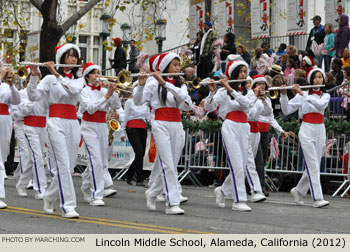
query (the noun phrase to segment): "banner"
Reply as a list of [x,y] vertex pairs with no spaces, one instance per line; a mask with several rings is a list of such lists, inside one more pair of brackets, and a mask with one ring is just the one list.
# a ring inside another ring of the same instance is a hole
[[325,0],[325,23],[329,23],[333,24],[336,29],[340,27],[339,26],[337,20],[338,16],[342,15],[345,11],[345,1],[343,0]]
[[233,25],[234,19],[234,0],[220,0],[217,7],[218,13],[217,12],[218,17],[216,27],[219,37],[223,37],[226,33],[230,32],[234,33],[234,23]]
[[[135,154],[130,143],[127,138],[123,143],[120,138],[121,137],[120,132],[114,132],[114,140],[110,148],[111,154],[111,159],[109,162],[109,168],[113,168],[118,169],[128,168],[131,164],[135,156]],[[151,134],[149,130],[148,132],[143,167],[144,170],[152,170],[152,169],[156,154],[155,145],[152,146],[151,153],[149,153],[151,138]],[[77,165],[87,166],[89,159],[86,149],[85,145],[80,141],[78,152]],[[16,143],[15,152],[15,162],[19,162],[19,156],[18,147]],[[47,149],[45,144],[43,156],[44,156],[44,163],[47,164]]]
[[195,39],[196,41],[196,35],[199,30],[203,31],[204,27],[203,27],[205,20],[205,4],[204,0],[191,0],[190,3],[189,21],[190,35],[190,40],[194,41]]
[[306,29],[306,24],[305,20],[307,11],[307,1],[301,0],[287,0],[287,35],[298,35],[305,34],[307,33]]
[[252,0],[251,3],[251,38],[254,39],[266,38],[270,36],[269,30],[270,18],[269,14],[270,12],[270,0]]
[[40,43],[40,31],[35,31],[33,32],[29,32],[27,35],[28,40],[26,48],[26,51],[25,60],[31,62],[39,62]]

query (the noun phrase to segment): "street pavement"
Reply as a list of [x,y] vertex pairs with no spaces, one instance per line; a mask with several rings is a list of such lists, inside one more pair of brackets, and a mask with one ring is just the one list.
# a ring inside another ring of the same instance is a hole
[[176,216],[166,215],[164,202],[157,202],[157,212],[150,212],[146,207],[145,192],[146,188],[129,185],[122,181],[114,181],[119,194],[114,197],[105,199],[106,207],[93,207],[83,201],[83,196],[80,190],[81,181],[80,177],[74,177],[74,181],[77,198],[77,211],[81,217],[74,220],[62,219],[58,201],[55,205],[56,214],[52,216],[44,214],[42,210],[43,202],[34,198],[34,190],[27,190],[28,197],[19,197],[16,192],[14,179],[5,180],[7,209],[0,210],[0,234],[19,234],[23,233],[44,234],[60,234],[64,233],[73,234],[145,234],[190,233],[194,234],[209,233],[274,234],[279,233],[286,234],[309,233],[350,233],[350,199],[337,197],[333,198],[329,195],[325,195],[325,199],[331,202],[330,206],[320,209],[313,208],[310,196],[306,197],[304,206],[295,206],[290,193],[271,193],[266,202],[258,203],[247,203],[252,208],[252,212],[237,212],[231,210],[232,200],[226,199],[226,209],[218,208],[215,204],[215,198],[212,188],[205,187],[183,186],[183,194],[189,198],[188,202],[181,207],[185,210],[185,215]]

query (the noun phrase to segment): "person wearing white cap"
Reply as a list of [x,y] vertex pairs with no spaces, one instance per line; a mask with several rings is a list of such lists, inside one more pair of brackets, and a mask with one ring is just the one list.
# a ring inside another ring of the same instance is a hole
[[[313,207],[320,208],[330,204],[328,201],[324,200],[320,180],[320,165],[325,145],[326,135],[325,127],[323,121],[323,115],[325,110],[328,106],[330,99],[330,95],[324,92],[325,88],[312,89],[308,91],[302,91],[297,84],[292,87],[297,93],[293,99],[289,100],[286,94],[286,90],[282,90],[280,99],[282,111],[286,116],[298,110],[303,119],[299,132],[299,139],[304,155],[305,170],[297,186],[291,189],[291,193],[297,205],[304,205],[303,199],[307,194],[310,189],[313,202]],[[325,75],[322,69],[318,68],[315,68],[309,72],[307,79],[310,85],[325,85]]]
[[[78,102],[80,93],[83,87],[85,82],[83,78],[77,79],[76,73],[79,67],[60,67],[57,72],[54,67],[54,62],[45,62],[46,65],[51,73],[43,78],[38,86],[36,85],[38,76],[36,65],[31,67],[33,81],[29,83],[27,89],[29,100],[34,101],[40,100],[43,96],[48,100],[49,106],[49,117],[47,121],[47,126],[49,145],[51,148],[53,159],[51,163],[54,175],[53,179],[44,196],[44,212],[48,214],[53,214],[54,210],[53,205],[54,201],[59,197],[61,203],[62,217],[67,218],[78,218],[79,214],[75,211],[76,205],[76,199],[72,176],[76,162],[78,151],[78,147],[80,140],[80,127],[77,118],[76,106]],[[76,45],[67,43],[56,48],[56,63],[67,64],[78,64],[80,56],[80,50]]]
[[[154,79],[146,84],[146,77],[139,77],[139,86],[137,90],[134,94],[134,101],[136,105],[141,105],[148,102],[154,111],[155,117],[152,123],[152,133],[154,137],[164,182],[167,202],[166,207],[166,214],[184,214],[184,210],[179,207],[181,190],[177,178],[177,165],[181,155],[184,142],[184,133],[181,121],[181,116],[180,109],[181,103],[191,99],[188,94],[186,85],[177,77],[168,77],[163,79],[159,72],[170,73],[178,73],[180,70],[180,57],[174,53],[168,53],[160,55],[156,69],[160,71],[153,74]],[[163,187],[153,182],[150,188],[146,191],[147,207],[151,210],[156,210],[156,206],[155,202],[158,195],[162,193]]]
[[105,179],[104,180],[105,172],[104,170],[107,165],[108,159],[107,155],[108,143],[108,127],[106,123],[106,119],[109,109],[118,109],[121,107],[121,103],[118,94],[114,92],[117,87],[115,84],[109,83],[108,89],[101,87],[96,79],[100,77],[100,67],[88,61],[85,65],[82,73],[87,85],[83,89],[80,96],[80,104],[82,116],[81,128],[81,132],[89,159],[87,168],[90,174],[88,181],[83,175],[82,189],[85,200],[90,199],[90,205],[95,206],[104,206],[105,204],[103,200]]
[[225,197],[233,196],[234,202],[232,206],[232,210],[239,211],[251,211],[250,207],[246,205],[247,197],[245,185],[244,171],[247,163],[249,144],[249,135],[250,127],[247,120],[247,115],[249,111],[251,100],[246,96],[247,92],[244,81],[247,77],[249,67],[245,61],[233,61],[228,63],[226,70],[226,78],[233,80],[241,80],[243,81],[229,84],[226,79],[220,81],[223,86],[215,94],[216,88],[216,84],[209,84],[210,94],[204,101],[204,109],[210,112],[216,110],[219,105],[218,115],[224,120],[221,131],[223,141],[223,145],[225,150],[230,170],[230,174],[226,178],[222,186],[218,187],[214,190],[217,205],[223,209],[225,206]]
[[[11,137],[12,127],[12,119],[9,113],[9,105],[17,105],[21,102],[20,95],[17,89],[13,84],[13,80],[12,78],[13,74],[11,68],[5,67],[0,69],[0,134],[1,138],[0,145],[0,199],[4,198],[5,198],[5,189],[4,185],[5,171],[4,163],[8,155]],[[6,208],[7,204],[1,200],[0,201],[0,209]]]
[[[22,151],[21,154],[21,170],[20,177],[16,185],[16,188],[19,196],[25,197],[27,196],[26,187],[33,177],[33,187],[35,191],[35,199],[41,200],[46,192],[47,186],[46,174],[45,173],[43,151],[45,143],[47,139],[46,122],[46,118],[48,114],[48,102],[45,96],[39,100],[34,102],[29,101],[26,88],[20,92],[21,94],[21,103],[18,107],[24,117],[23,120],[23,124],[25,144],[24,148],[26,148],[29,153],[29,158],[22,160]],[[31,69],[28,67],[28,78],[30,82],[38,81],[39,78],[31,78]],[[36,82],[31,84],[36,86]]]

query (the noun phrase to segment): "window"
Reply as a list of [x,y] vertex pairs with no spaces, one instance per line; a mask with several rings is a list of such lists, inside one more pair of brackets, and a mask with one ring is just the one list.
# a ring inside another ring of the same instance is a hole
[[84,65],[87,61],[87,48],[85,47],[79,47],[81,52],[81,59],[80,57],[81,63],[84,63]]
[[99,52],[99,48],[93,48],[93,62],[96,64],[100,65],[100,61],[99,59],[100,57]]

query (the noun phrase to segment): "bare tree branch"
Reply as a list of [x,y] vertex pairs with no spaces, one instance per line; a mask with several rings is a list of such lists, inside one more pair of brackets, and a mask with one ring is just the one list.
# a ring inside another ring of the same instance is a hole
[[62,27],[63,33],[65,33],[72,25],[76,24],[78,20],[94,7],[95,5],[101,1],[102,0],[91,0],[87,3],[86,3],[84,7],[74,14],[69,18],[66,21],[61,27]]
[[41,14],[42,12],[42,7],[41,9],[42,4],[42,0],[30,0],[30,1],[37,9]]

